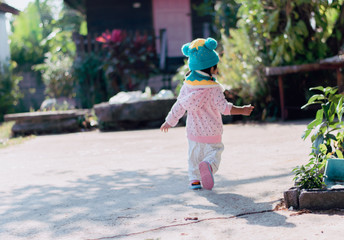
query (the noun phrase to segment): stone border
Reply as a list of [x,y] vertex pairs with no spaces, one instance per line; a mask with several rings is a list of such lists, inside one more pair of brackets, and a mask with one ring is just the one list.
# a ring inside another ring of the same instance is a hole
[[12,131],[15,136],[20,135],[40,134],[59,133],[72,132],[76,132],[81,130],[81,126],[80,122],[85,119],[85,115],[89,114],[89,110],[68,110],[64,111],[58,111],[36,112],[9,114],[5,115],[4,118],[5,121],[15,121]]
[[296,187],[294,187],[284,192],[284,197],[285,203],[287,208],[293,207],[295,209],[302,209],[319,210],[340,209],[344,209],[344,189],[335,189],[331,190],[327,189],[323,190],[324,189],[309,189],[305,190],[305,189],[301,190]]

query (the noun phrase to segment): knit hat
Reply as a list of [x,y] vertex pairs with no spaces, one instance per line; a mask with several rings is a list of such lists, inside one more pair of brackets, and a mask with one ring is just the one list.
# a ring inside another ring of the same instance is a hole
[[189,69],[192,70],[201,70],[209,68],[216,65],[219,61],[219,57],[217,53],[214,49],[216,49],[217,45],[217,41],[215,39],[211,38],[204,39],[200,38],[196,39],[190,43],[184,44],[181,49],[183,54],[187,57],[189,57],[188,64],[189,62]]

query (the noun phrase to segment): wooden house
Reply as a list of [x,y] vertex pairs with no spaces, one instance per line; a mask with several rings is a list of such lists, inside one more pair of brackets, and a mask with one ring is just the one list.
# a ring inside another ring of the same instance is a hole
[[6,17],[5,15],[6,13],[17,14],[15,15],[19,14],[19,10],[16,9],[4,3],[0,3],[0,63],[3,63],[9,61],[10,57],[10,50],[8,42],[8,36],[6,28]]
[[64,0],[64,2],[73,8],[85,14],[87,19],[88,33],[101,33],[107,30],[117,29],[134,30],[142,30],[155,32],[157,52],[161,59],[164,58],[170,61],[169,65],[174,62],[182,63],[183,56],[181,52],[181,46],[195,38],[210,36],[211,16],[199,16],[192,6],[196,6],[204,2],[201,0],[122,0]]

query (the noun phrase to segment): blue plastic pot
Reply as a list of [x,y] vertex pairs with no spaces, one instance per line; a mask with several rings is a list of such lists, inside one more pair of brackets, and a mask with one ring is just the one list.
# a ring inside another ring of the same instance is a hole
[[335,188],[344,188],[344,159],[330,158],[329,160],[328,158],[325,168],[324,177],[324,181],[327,187],[327,188],[331,188],[335,186]]

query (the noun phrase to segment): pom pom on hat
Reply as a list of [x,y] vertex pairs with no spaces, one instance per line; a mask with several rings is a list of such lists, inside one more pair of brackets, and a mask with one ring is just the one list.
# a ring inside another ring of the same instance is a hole
[[210,50],[215,50],[217,46],[217,41],[215,39],[211,38],[207,38],[205,42],[205,46]]
[[186,43],[188,44],[184,44],[182,47],[182,53],[187,57],[189,57],[189,49],[190,43]]
[[181,49],[183,54],[187,57],[189,58],[188,61],[189,69],[192,70],[203,70],[216,65],[219,61],[219,57],[216,51],[215,50],[217,46],[217,42],[214,38],[209,38],[205,39],[199,38],[191,42],[192,43],[187,43],[183,45]]

